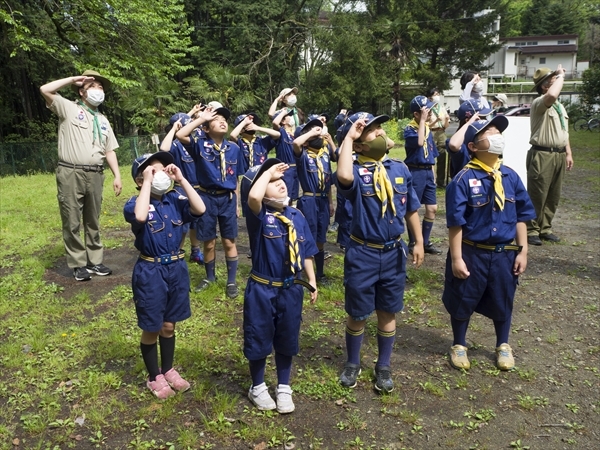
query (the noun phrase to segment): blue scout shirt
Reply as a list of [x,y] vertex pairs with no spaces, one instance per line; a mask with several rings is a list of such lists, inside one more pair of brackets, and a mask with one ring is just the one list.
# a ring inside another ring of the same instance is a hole
[[319,158],[323,167],[324,177],[324,189],[320,189],[318,171],[317,158],[309,156],[307,148],[303,148],[302,152],[299,156],[296,155],[298,179],[303,192],[322,193],[329,193],[331,186],[331,165],[329,151],[329,146],[325,145],[324,149],[326,150]]
[[188,197],[175,188],[165,193],[160,201],[151,197],[150,200],[148,217],[145,223],[137,222],[135,215],[135,207],[137,196],[131,197],[124,206],[124,219],[131,224],[131,229],[135,236],[135,247],[144,255],[154,257],[168,254],[175,255],[179,254],[183,225],[199,218],[191,213]]
[[505,193],[504,211],[500,209],[494,201],[494,181],[492,177],[482,170],[465,168],[451,181],[446,190],[446,218],[448,227],[461,226],[463,233],[462,237],[473,242],[495,244],[510,242],[516,238],[516,223],[536,219],[534,207],[524,186],[517,173],[509,167],[503,165],[499,167],[503,177],[503,185]]
[[[258,273],[274,279],[283,279],[291,275],[289,259],[288,240],[288,227],[273,214],[274,210],[264,205],[257,216],[249,209],[246,218],[246,222],[250,243],[252,258],[252,269]],[[288,206],[283,209],[282,214],[293,222],[295,227],[302,261],[315,255],[318,250],[305,218],[299,210]]]
[[351,234],[360,239],[373,243],[384,243],[398,238],[405,231],[403,219],[406,213],[418,210],[420,206],[420,202],[416,195],[412,185],[412,176],[407,166],[400,161],[387,158],[383,163],[393,187],[396,212],[395,217],[392,209],[389,204],[383,218],[381,214],[381,202],[375,192],[373,181],[373,173],[374,167],[365,167],[357,162],[353,164],[354,180],[352,186],[347,187],[341,186],[337,180],[338,191],[352,202],[352,221],[350,229]]
[[280,131],[281,137],[275,141],[276,157],[283,162],[289,165],[294,164],[295,166],[296,162],[295,155],[293,151],[293,143],[294,137],[286,131],[284,126],[280,126]]
[[439,155],[437,148],[434,141],[433,133],[431,131],[426,141],[428,150],[428,154],[425,158],[424,146],[418,146],[418,130],[410,126],[407,126],[404,131],[405,146],[406,152],[405,164],[410,165],[435,165],[435,160]]
[[178,140],[173,140],[170,151],[174,159],[174,164],[179,167],[184,178],[193,186],[197,186],[198,184],[196,173],[196,169],[194,160],[184,145]]
[[[269,136],[254,136],[251,142],[241,137],[238,138],[237,143],[238,147],[240,148],[244,158],[244,173],[255,165],[261,165],[267,158],[268,152],[274,148],[276,141]],[[253,160],[250,162],[250,145],[252,145]]]
[[446,149],[450,157],[450,168],[449,173],[451,178],[453,178],[463,169],[465,165],[469,163],[471,159],[468,149],[466,145],[462,144],[460,148],[457,152],[452,152],[449,148],[449,138],[446,141]]
[[[237,181],[238,177],[244,174],[244,168],[243,157],[237,144],[228,141],[224,139],[222,144],[222,148],[219,152],[214,148],[215,142],[205,133],[196,133],[190,136],[191,140],[191,153],[195,161],[197,178],[200,186],[205,189],[212,190],[225,190],[234,191],[237,187]],[[225,153],[225,168],[221,164],[221,152]],[[222,172],[226,172],[224,178]]]

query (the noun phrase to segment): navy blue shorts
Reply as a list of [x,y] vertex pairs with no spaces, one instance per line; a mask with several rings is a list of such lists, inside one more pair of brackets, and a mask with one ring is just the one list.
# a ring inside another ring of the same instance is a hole
[[303,295],[303,287],[294,283],[288,290],[265,285],[249,279],[246,287],[244,301],[244,317],[243,321],[244,339],[243,353],[248,360],[256,360],[264,358],[271,354],[272,350],[287,356],[295,356],[299,350],[299,334],[302,317]]
[[189,292],[190,288],[190,282],[187,264],[182,258],[168,265],[163,265],[138,259],[133,269],[132,282],[133,298],[138,319],[138,325],[143,331],[156,332],[160,331],[164,322],[179,322],[191,317]]
[[299,195],[299,182],[297,174],[297,168],[295,165],[293,166],[290,165],[288,169],[284,172],[283,177],[284,182],[286,185],[290,199],[294,200],[298,199]]
[[344,262],[345,310],[350,317],[357,321],[364,320],[375,310],[391,313],[401,312],[404,306],[403,302],[406,274],[407,247],[402,241],[401,246],[387,252],[363,246],[350,239],[350,245],[346,248]]
[[475,311],[493,320],[502,321],[508,320],[512,315],[515,293],[519,278],[512,273],[517,251],[507,251],[496,253],[463,244],[462,249],[463,259],[471,275],[465,280],[453,277],[451,259],[449,252],[446,260],[445,283],[442,300],[450,316],[459,320],[467,320]]
[[422,205],[437,205],[436,192],[436,185],[434,179],[434,174],[431,168],[424,169],[408,167],[413,177],[413,187],[417,196],[417,197]]
[[218,222],[221,237],[227,239],[235,239],[238,235],[237,212],[237,197],[235,193],[229,193],[213,195],[200,191],[200,195],[206,207],[206,212],[196,221],[196,235],[199,241],[209,241],[216,238],[217,234],[217,220]]
[[306,219],[314,239],[316,243],[325,243],[330,220],[329,209],[329,201],[328,197],[303,196],[297,200],[297,208],[302,212]]

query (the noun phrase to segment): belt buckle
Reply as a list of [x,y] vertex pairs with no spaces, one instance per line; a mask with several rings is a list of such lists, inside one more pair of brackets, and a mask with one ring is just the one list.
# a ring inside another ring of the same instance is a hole
[[91,170],[91,166],[89,165],[82,165],[82,170],[83,168],[84,172],[90,172]]
[[505,251],[505,245],[507,244],[497,244],[495,247],[494,252],[497,253],[501,253]]
[[166,255],[162,255],[158,258],[160,258],[160,263],[163,265],[167,265],[171,263],[172,261],[172,255],[168,254],[164,254]]
[[389,241],[383,244],[383,251],[386,252],[394,249],[397,245],[397,241]]
[[283,280],[282,287],[283,289],[287,289],[291,287],[294,283],[294,277],[288,277]]

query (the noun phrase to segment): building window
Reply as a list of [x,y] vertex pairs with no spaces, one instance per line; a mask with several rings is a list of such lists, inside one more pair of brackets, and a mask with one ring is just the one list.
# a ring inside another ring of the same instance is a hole
[[525,59],[521,59],[520,64],[523,65],[525,64]]
[[540,57],[539,59],[539,63],[541,64],[545,64],[546,62],[546,58],[544,57]]
[[538,45],[538,42],[536,41],[529,41],[525,44],[528,46]]
[[568,40],[558,40],[557,42],[559,45],[564,44],[568,44],[571,42]]

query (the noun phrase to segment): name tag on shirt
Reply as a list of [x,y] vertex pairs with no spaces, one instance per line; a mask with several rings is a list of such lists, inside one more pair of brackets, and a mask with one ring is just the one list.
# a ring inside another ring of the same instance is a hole
[[403,184],[404,182],[404,178],[402,177],[396,177],[395,180],[395,184]]

